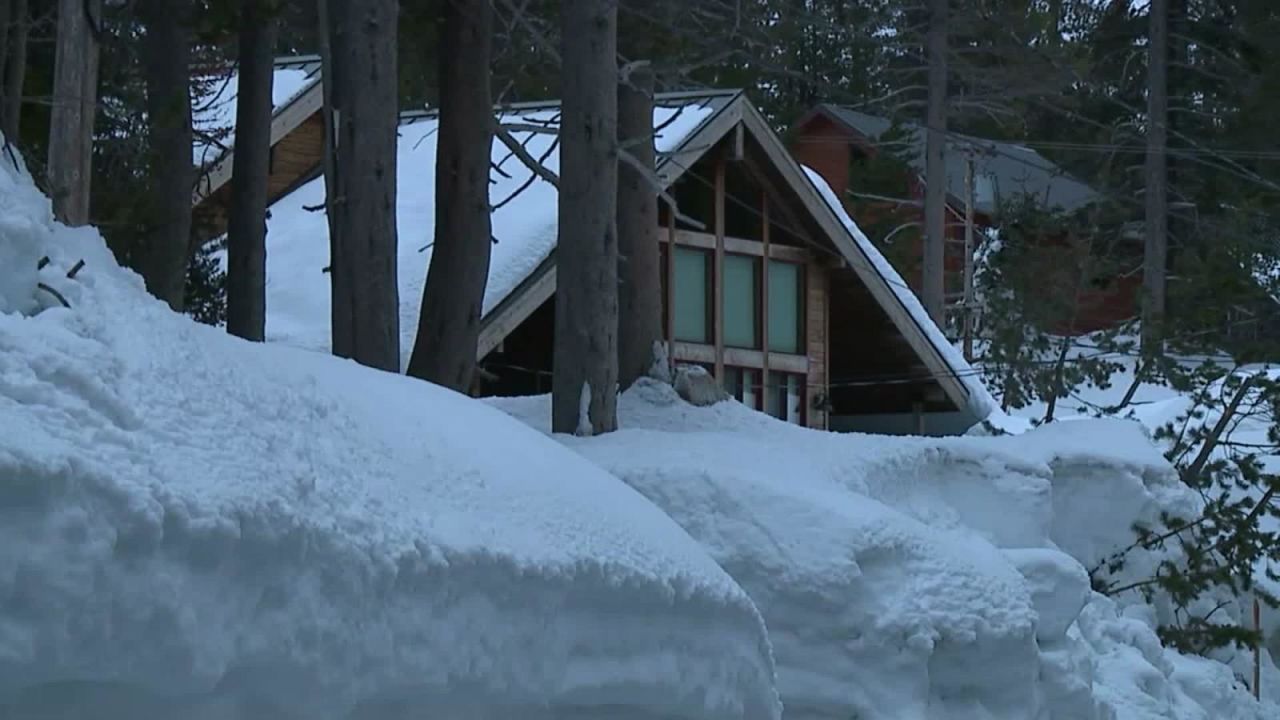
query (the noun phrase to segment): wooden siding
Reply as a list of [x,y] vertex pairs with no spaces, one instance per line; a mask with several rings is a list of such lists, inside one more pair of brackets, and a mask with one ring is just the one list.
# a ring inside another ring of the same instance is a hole
[[[277,142],[271,149],[270,175],[268,181],[268,203],[273,203],[319,172],[323,156],[323,119],[319,113],[314,113]],[[225,233],[229,209],[231,183],[227,182],[218,187],[211,195],[201,201],[194,210],[196,234],[199,241],[206,241]]]
[[827,412],[815,405],[815,401],[826,395],[828,380],[828,355],[829,273],[826,267],[816,262],[809,262],[805,270],[805,306],[803,310],[805,321],[805,347],[809,361],[804,398],[806,423],[809,428],[827,429]]

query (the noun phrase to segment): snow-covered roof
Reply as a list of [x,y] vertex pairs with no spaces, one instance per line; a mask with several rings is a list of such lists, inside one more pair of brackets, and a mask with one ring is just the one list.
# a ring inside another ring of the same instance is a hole
[[[948,193],[955,198],[965,198],[966,151],[975,151],[975,210],[988,215],[997,215],[1001,202],[1007,202],[1021,195],[1029,195],[1048,208],[1057,208],[1070,211],[1090,204],[1098,197],[1095,191],[1031,148],[1015,143],[989,140],[949,132],[947,137],[946,172]],[[837,105],[825,104],[818,108],[872,141],[877,140],[893,126],[892,120]],[[895,148],[904,153],[909,164],[918,171],[924,171],[925,135],[916,123],[904,122],[899,126],[906,131],[905,147]]]
[[988,418],[999,407],[975,370],[933,321],[915,293],[888,261],[855,223],[824,178],[812,169],[804,167],[805,174],[857,244],[858,248],[888,285],[899,303],[903,307],[940,355],[948,372],[967,389],[969,410],[978,421]]
[[[271,340],[325,352],[330,351],[330,279],[322,270],[330,264],[326,214],[305,209],[324,205],[324,179],[318,176],[272,205],[267,238],[267,338]],[[482,311],[487,315],[516,289],[550,255],[557,239],[557,190],[535,174],[495,139],[491,157],[496,169],[491,174],[492,232],[495,239]],[[414,343],[434,228],[434,186],[438,120],[433,112],[413,112],[402,115],[397,161],[398,271],[402,367],[406,366]],[[654,115],[657,151],[666,152],[679,148],[697,129],[738,95],[732,92],[658,95]],[[533,103],[509,107],[501,113],[502,122],[557,127],[559,112],[557,103]],[[513,131],[513,136],[551,171],[558,172],[558,144],[555,134]]]
[[[956,404],[975,423],[985,419],[996,406],[978,378],[929,317],[895,271],[851,221],[824,182],[810,173],[808,179],[757,111],[736,91],[658,94],[654,114],[657,150],[667,156],[659,163],[659,175],[670,181],[720,138],[707,136],[690,145],[688,141],[722,114],[746,124],[796,194],[825,229],[836,250],[844,255],[881,304]],[[331,348],[329,297],[331,280],[321,271],[329,265],[328,225],[324,213],[313,210],[324,204],[324,178],[317,177],[272,205],[267,238],[267,338],[323,352]],[[482,310],[486,317],[514,294],[551,255],[557,236],[557,189],[531,171],[499,141],[493,141],[490,193],[495,241]],[[406,367],[413,346],[434,231],[434,177],[437,119],[433,112],[413,112],[402,115],[397,162],[398,271],[402,367]],[[502,123],[558,127],[558,102],[515,105],[502,111]],[[554,133],[512,131],[530,154],[558,173],[558,145]],[[733,124],[717,123],[727,133]]]
[[[0,542],[0,708],[36,698],[53,683],[63,683],[53,701],[82,701],[98,687],[98,717],[201,717],[202,703],[243,700],[263,704],[234,717],[344,717],[357,702],[402,703],[427,716],[555,717],[560,706],[588,715],[774,720],[778,713],[770,648],[760,616],[743,591],[666,515],[602,469],[490,407],[429,384],[281,345],[247,343],[190,320],[148,296],[138,275],[119,267],[96,230],[58,225],[30,177],[0,158],[0,249],[15,247],[17,261],[0,263]],[[69,310],[35,287],[38,280],[61,292]],[[65,271],[80,259],[86,263],[73,280]],[[52,261],[37,271],[40,254]]]
[[[212,74],[203,79],[204,94],[193,98],[192,108],[194,137],[193,162],[198,168],[212,165],[233,145],[238,91],[238,70],[233,67],[222,73]],[[273,110],[277,112],[318,82],[320,77],[320,59],[316,56],[300,56],[276,59],[272,91]]]

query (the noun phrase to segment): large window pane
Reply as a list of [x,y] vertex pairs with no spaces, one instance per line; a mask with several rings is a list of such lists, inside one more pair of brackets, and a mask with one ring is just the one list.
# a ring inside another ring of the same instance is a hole
[[724,341],[727,346],[746,348],[759,348],[757,326],[757,309],[759,298],[757,271],[759,264],[757,259],[742,255],[728,254],[724,256],[723,305]]
[[709,257],[705,251],[677,246],[675,250],[674,315],[674,339],[689,342],[710,343],[708,316],[708,279]]
[[800,319],[801,301],[801,267],[797,264],[771,260],[769,264],[768,305],[768,349],[772,351],[799,354],[801,350],[801,324]]

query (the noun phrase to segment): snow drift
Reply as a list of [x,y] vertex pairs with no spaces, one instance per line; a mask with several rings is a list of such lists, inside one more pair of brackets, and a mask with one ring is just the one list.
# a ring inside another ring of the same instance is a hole
[[[773,718],[778,714],[771,652],[759,613],[741,589],[669,518],[606,472],[496,410],[433,386],[306,351],[245,343],[171,313],[144,293],[140,279],[117,266],[96,231],[58,226],[28,176],[5,161],[0,164],[0,713],[7,703],[18,716],[148,717],[535,717],[603,713],[613,717]],[[58,290],[72,307],[64,309],[37,281]],[[65,271],[82,258],[87,264],[73,280]],[[38,255],[52,260],[37,273]]]
[[[1049,719],[1266,718],[1223,664],[1185,657],[1161,648],[1145,606],[1126,606],[1092,592],[1084,565],[1132,539],[1131,524],[1190,499],[1137,425],[1118,420],[1050,426],[1020,437],[927,439],[827,434],[787,425],[730,401],[704,409],[685,405],[668,387],[644,381],[620,398],[621,431],[598,438],[557,438],[620,477],[669,513],[746,589],[766,618],[777,659],[779,686],[787,718],[932,719]],[[546,431],[547,397],[496,399],[493,404]]]

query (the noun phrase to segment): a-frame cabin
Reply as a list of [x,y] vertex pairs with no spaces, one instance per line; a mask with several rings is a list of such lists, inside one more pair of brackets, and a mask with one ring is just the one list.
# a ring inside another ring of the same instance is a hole
[[[993,409],[989,395],[920,307],[910,290],[857,229],[820,177],[799,166],[745,95],[736,91],[660,94],[654,102],[658,173],[677,209],[660,200],[664,332],[672,362],[706,366],[738,400],[787,421],[815,428],[886,433],[954,434],[979,422]],[[495,239],[478,356],[482,377],[476,394],[532,394],[550,391],[555,295],[556,191],[495,141],[491,195]],[[268,237],[268,339],[328,349],[328,228],[322,215],[323,185],[317,156],[313,170],[272,205]],[[429,111],[403,114],[398,162],[402,355],[409,356],[430,252],[434,195],[435,115]],[[553,129],[559,124],[557,102],[500,107],[502,122]],[[555,171],[559,161],[554,132],[514,132],[529,153]]]

